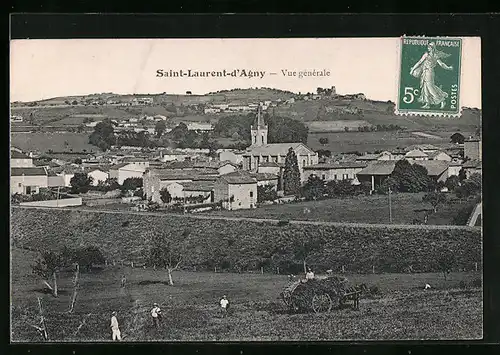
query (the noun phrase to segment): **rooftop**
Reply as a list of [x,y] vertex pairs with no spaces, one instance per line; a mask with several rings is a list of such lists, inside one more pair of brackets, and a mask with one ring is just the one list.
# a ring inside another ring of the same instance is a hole
[[227,174],[221,176],[220,179],[228,183],[229,184],[255,184],[257,181],[251,174],[245,171],[237,171]]
[[482,166],[481,161],[477,160],[469,160],[465,162],[462,165],[463,168],[481,168]]
[[191,181],[193,182],[188,182],[180,184],[183,186],[183,191],[204,191],[209,192],[213,190],[214,186],[214,182],[212,181]]
[[386,161],[383,160],[379,161],[375,161],[368,164],[364,169],[357,173],[357,175],[380,175],[384,176],[392,174],[396,164],[396,161]]
[[276,180],[278,179],[278,176],[274,174],[268,173],[254,173],[250,175],[259,181]]
[[415,158],[420,157],[428,157],[428,155],[421,150],[417,149],[413,149],[415,150],[408,151],[405,155],[407,157],[411,157]]
[[23,168],[11,168],[11,176],[47,176],[48,174],[45,168],[41,167],[25,167]]
[[11,150],[11,159],[32,159],[29,156],[23,153],[19,152],[15,150]]
[[446,161],[434,160],[429,160],[425,161],[420,161],[413,163],[422,166],[426,168],[429,176],[439,176],[445,172],[447,170],[450,165],[450,163]]
[[367,163],[364,163],[352,161],[341,161],[339,162],[333,162],[316,164],[304,167],[304,170],[319,170],[323,169],[327,170],[334,169],[358,168],[363,168],[367,167]]
[[243,155],[279,155],[285,156],[288,152],[289,148],[292,148],[296,153],[306,155],[310,153],[313,157],[316,153],[302,143],[275,143],[271,144],[267,144],[259,146],[251,146],[247,149]]

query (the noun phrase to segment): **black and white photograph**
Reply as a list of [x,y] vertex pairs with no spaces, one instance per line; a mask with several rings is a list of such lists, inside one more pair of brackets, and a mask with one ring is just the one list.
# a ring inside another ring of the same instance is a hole
[[401,37],[259,38],[15,39],[10,41],[10,337],[12,343],[365,341],[430,340],[475,340],[483,338],[482,134],[481,37],[464,36]]

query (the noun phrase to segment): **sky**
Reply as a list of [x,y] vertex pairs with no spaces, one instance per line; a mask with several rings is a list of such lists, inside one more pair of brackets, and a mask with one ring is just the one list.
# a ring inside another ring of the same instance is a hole
[[[337,93],[342,94],[363,92],[369,99],[397,101],[400,38],[313,38],[309,39],[76,39],[54,40],[11,40],[10,59],[10,101],[33,101],[55,97],[110,92],[121,94],[145,94],[162,93],[183,94],[187,91],[198,94],[235,88],[268,87],[296,92],[315,92],[317,87],[336,87]],[[462,60],[461,99],[462,106],[481,108],[481,45],[479,37],[463,37]],[[267,72],[263,78],[256,77],[172,78],[156,76],[158,69],[169,70],[217,71],[225,69],[229,71],[236,69]],[[299,72],[305,70],[328,71],[331,75],[301,78],[282,76],[282,70]]]

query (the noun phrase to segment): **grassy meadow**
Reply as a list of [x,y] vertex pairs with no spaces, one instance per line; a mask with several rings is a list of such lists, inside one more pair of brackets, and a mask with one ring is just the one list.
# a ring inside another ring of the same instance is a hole
[[[18,249],[12,249],[11,339],[15,342],[23,341],[40,342],[43,337],[29,324],[38,324],[37,297],[41,297],[50,341],[111,341],[109,325],[112,311],[117,311],[123,341],[288,341],[343,340],[405,340],[478,339],[482,337],[482,294],[478,282],[481,277],[480,272],[452,273],[445,282],[442,275],[436,273],[416,274],[346,274],[352,284],[364,283],[375,290],[363,296],[358,312],[347,307],[320,314],[309,313],[295,314],[288,311],[280,298],[280,292],[289,281],[287,275],[218,273],[178,271],[174,273],[174,287],[166,284],[167,276],[165,271],[159,270],[123,267],[110,267],[80,276],[80,288],[73,314],[67,312],[71,298],[71,273],[60,273],[60,296],[55,298],[45,292],[40,279],[30,273],[30,266],[35,257],[34,253]],[[153,302],[159,303],[164,315],[161,330],[155,331],[149,313]],[[218,310],[218,300],[225,293],[232,304],[227,317],[223,318]],[[124,273],[128,279],[126,289],[120,288],[120,278]],[[426,283],[431,284],[431,289],[423,290]]]
[[[264,205],[256,209],[248,210],[218,211],[209,212],[209,214],[236,217],[261,218],[288,220],[300,220],[349,223],[367,223],[380,224],[389,223],[389,201],[387,195],[379,195],[329,199],[316,201],[307,201],[287,204],[271,205]],[[399,193],[391,195],[392,219],[394,224],[411,224],[415,218],[423,221],[425,210],[433,208],[430,204],[422,202],[423,193]],[[438,206],[438,211],[429,215],[428,224],[433,225],[448,225],[453,224],[453,218],[463,205],[454,195],[448,194],[448,203]]]

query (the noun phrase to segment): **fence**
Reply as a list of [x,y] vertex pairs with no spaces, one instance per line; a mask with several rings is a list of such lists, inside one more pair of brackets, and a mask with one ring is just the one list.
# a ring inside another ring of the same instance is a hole
[[40,201],[24,202],[20,203],[20,206],[37,207],[66,207],[81,206],[82,204],[82,199],[83,198],[80,197],[76,198],[71,198],[52,200]]

